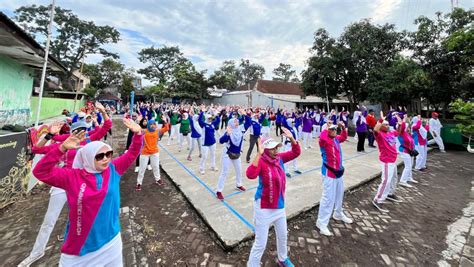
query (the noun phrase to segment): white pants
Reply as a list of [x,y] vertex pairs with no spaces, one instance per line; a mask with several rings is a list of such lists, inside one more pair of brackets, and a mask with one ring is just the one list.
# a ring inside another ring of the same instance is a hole
[[119,234],[97,251],[91,252],[81,256],[70,255],[62,253],[60,258],[59,265],[61,267],[68,267],[72,266],[77,267],[87,266],[102,267],[118,267],[123,266],[122,251],[122,243],[121,234]]
[[176,125],[172,125],[171,128],[171,133],[170,133],[168,141],[168,145],[172,144],[171,143],[171,140],[178,137],[179,135],[179,126],[181,125],[177,124]]
[[[290,169],[291,167],[292,171],[296,171],[298,170],[297,165],[297,159],[295,158],[294,160],[284,163],[285,171],[287,173],[291,172],[290,171]],[[284,147],[283,152],[290,151],[292,148],[291,143],[284,145]]]
[[312,137],[315,138],[319,138],[320,134],[320,129],[322,128],[318,125],[313,125]]
[[211,145],[213,146],[203,146],[202,149],[202,156],[200,162],[200,171],[205,171],[206,162],[209,155],[210,152],[211,169],[216,167],[216,159],[215,161],[216,155],[215,157],[216,149],[216,144]]
[[254,214],[255,236],[255,240],[252,247],[247,265],[250,267],[256,267],[260,266],[260,262],[266,246],[268,237],[269,228],[273,223],[275,231],[278,257],[279,261],[283,261],[287,259],[287,237],[288,233],[287,228],[287,222],[285,209],[261,209],[260,204],[260,200],[254,201]]
[[302,126],[299,126],[298,129],[298,141],[301,141],[303,136],[302,133]]
[[[442,139],[440,133],[436,132],[435,134],[432,131],[431,134],[433,137],[434,138],[428,141],[430,142],[428,142],[430,145],[436,143],[441,151],[444,151],[445,147],[444,149],[444,144]],[[435,135],[436,133],[436,137],[433,136]]]
[[303,142],[304,148],[312,147],[311,146],[312,139],[311,137],[311,133],[309,132],[303,132]]
[[236,175],[236,187],[238,187],[242,186],[241,171],[242,173],[241,166],[241,156],[237,159],[233,160],[230,159],[226,152],[226,151],[225,147],[222,154],[221,162],[222,160],[222,165],[220,174],[218,180],[217,192],[221,192],[224,188],[225,182],[231,165],[233,165]]
[[413,158],[407,153],[402,152],[400,155],[404,162],[404,169],[400,178],[400,182],[405,183],[409,181],[413,180],[412,175]]
[[269,138],[270,136],[270,127],[268,126],[263,126],[261,130],[262,136],[264,138]]
[[190,158],[192,153],[196,147],[199,149],[199,153],[200,157],[202,155],[201,140],[203,138],[192,138],[190,152],[189,150],[188,158],[189,156]]
[[178,140],[179,138],[179,150],[181,150],[183,146],[183,140],[186,140],[187,146],[189,150],[191,147],[191,136],[189,132],[188,135],[184,136],[183,134],[179,133]]
[[427,149],[426,145],[415,145],[415,148],[418,152],[419,153],[416,158],[415,167],[416,170],[419,170],[423,168],[426,168],[427,150]]
[[398,177],[397,171],[397,167],[396,163],[383,163],[382,161],[381,165],[382,167],[381,182],[378,188],[377,193],[374,199],[375,203],[380,203],[384,201],[388,195],[394,194],[396,188]]
[[139,171],[137,179],[137,184],[142,184],[144,176],[145,171],[147,167],[149,161],[152,168],[155,180],[155,181],[159,181],[161,179],[159,165],[159,153],[154,153],[156,154],[148,155],[140,155],[139,158]]
[[340,218],[343,216],[343,211],[342,204],[343,206],[344,188],[343,177],[337,178],[330,178],[326,176],[323,176],[323,190],[320,202],[317,222],[323,226],[327,226],[334,210],[335,217]]
[[67,200],[66,191],[60,190],[63,192],[55,193],[51,194],[50,199],[46,213],[42,224],[39,231],[34,245],[32,250],[30,254],[33,257],[41,255],[44,253],[49,239],[53,229]]

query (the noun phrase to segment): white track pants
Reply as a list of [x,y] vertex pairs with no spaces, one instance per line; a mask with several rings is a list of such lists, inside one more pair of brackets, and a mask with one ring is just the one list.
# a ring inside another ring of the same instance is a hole
[[270,136],[270,127],[268,126],[262,126],[261,133],[262,133],[262,137],[265,138],[269,138]]
[[[290,168],[292,171],[296,171],[298,170],[297,165],[297,160],[295,157],[295,159],[286,163],[284,163],[285,171],[286,173],[290,173]],[[284,152],[289,151],[293,148],[291,148],[291,143],[284,145],[283,153]]]
[[137,179],[137,184],[142,184],[146,167],[147,169],[148,160],[150,160],[150,164],[152,168],[155,180],[155,181],[159,181],[161,179],[159,165],[159,153],[154,153],[156,154],[148,155],[140,155],[139,162],[139,171]]
[[287,252],[287,222],[285,209],[261,209],[260,204],[260,200],[254,201],[254,214],[255,236],[255,240],[252,247],[247,265],[250,267],[259,267],[262,256],[266,247],[270,227],[273,223],[275,231],[278,257],[279,261],[284,261],[288,257]]
[[201,140],[203,138],[192,138],[190,150],[188,156],[189,157],[191,157],[192,153],[196,147],[199,149],[199,153],[200,157],[202,155],[202,151]]
[[409,181],[413,180],[412,176],[413,158],[407,153],[400,153],[400,157],[403,159],[404,163],[404,168],[402,174],[400,178],[400,182],[405,183]]
[[183,143],[185,139],[186,141],[188,150],[189,149],[191,149],[191,136],[189,132],[188,135],[184,136],[183,134],[179,133],[178,139],[179,145],[179,149],[180,151],[183,147]]
[[396,163],[385,163],[381,162],[382,171],[381,178],[381,182],[379,186],[375,197],[374,200],[376,203],[380,203],[384,201],[388,195],[394,194],[396,188],[398,177],[397,171],[397,167]]
[[216,167],[216,144],[215,144],[211,146],[202,146],[202,156],[200,162],[200,171],[205,171],[206,166],[206,162],[209,155],[210,154],[211,169]]
[[303,142],[304,148],[313,147],[311,146],[312,140],[311,133],[309,132],[304,132],[302,133],[303,135]]
[[229,172],[229,169],[233,166],[235,171],[236,177],[236,187],[242,186],[241,171],[242,173],[241,166],[241,156],[237,159],[233,160],[230,159],[226,152],[226,149],[223,150],[221,161],[222,163],[221,171],[218,180],[217,192],[221,192],[224,188],[225,182]]
[[36,256],[40,255],[44,253],[49,239],[51,234],[63,208],[65,203],[66,203],[67,199],[65,191],[61,191],[63,192],[53,194],[50,196],[50,200],[48,206],[44,219],[39,231],[34,245],[32,250],[30,254],[32,256]]
[[176,124],[177,125],[172,125],[171,128],[171,132],[169,136],[168,143],[169,146],[171,144],[171,140],[177,138],[178,138],[179,134],[179,129],[180,125]]
[[433,139],[432,139],[428,142],[430,145],[436,143],[441,151],[444,151],[445,147],[444,148],[444,143],[439,133],[436,133],[436,137],[435,138],[433,132],[431,132],[431,134],[433,137]]
[[322,128],[318,125],[313,125],[312,137],[315,138],[319,138],[320,134],[320,129]]
[[423,168],[426,168],[427,150],[427,149],[426,145],[415,145],[415,148],[418,152],[419,153],[417,157],[416,156],[415,169],[418,170],[419,170]]
[[320,202],[317,222],[323,226],[327,226],[334,210],[334,215],[340,219],[343,215],[343,211],[342,207],[344,194],[344,188],[343,177],[337,178],[330,178],[326,176],[323,176],[323,190]]

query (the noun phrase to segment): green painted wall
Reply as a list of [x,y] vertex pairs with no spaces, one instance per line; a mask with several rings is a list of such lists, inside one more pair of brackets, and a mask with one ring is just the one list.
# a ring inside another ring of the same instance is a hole
[[16,61],[8,57],[0,55],[0,127],[6,124],[14,124],[27,125],[30,119],[30,101],[33,85],[33,73],[32,69],[16,62]]
[[[46,119],[54,117],[60,116],[63,110],[63,109],[67,109],[72,113],[74,106],[74,101],[75,100],[71,99],[51,98],[43,97],[40,118],[40,120]],[[31,97],[31,123],[35,123],[37,111],[38,105],[38,97],[34,96],[35,97]],[[77,100],[76,105],[76,111],[85,106],[85,101],[81,100]]]

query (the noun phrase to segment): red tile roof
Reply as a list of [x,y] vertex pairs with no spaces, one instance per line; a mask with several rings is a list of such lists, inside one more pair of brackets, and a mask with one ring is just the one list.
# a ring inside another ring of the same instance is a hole
[[[269,94],[279,94],[294,95],[305,96],[301,88],[299,83],[287,82],[282,81],[264,80],[257,80],[259,81],[254,81],[250,83],[250,90],[256,89],[258,91],[262,93]],[[234,91],[244,91],[249,90],[249,85],[243,85],[235,89]],[[255,84],[258,86],[255,88]]]

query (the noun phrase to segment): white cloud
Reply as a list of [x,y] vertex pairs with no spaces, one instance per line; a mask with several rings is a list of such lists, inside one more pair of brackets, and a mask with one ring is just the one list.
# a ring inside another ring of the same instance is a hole
[[377,0],[379,1],[374,1],[373,5],[374,11],[373,9],[372,19],[376,22],[381,22],[386,21],[388,17],[392,16],[394,10],[398,9],[402,2],[402,0]]

